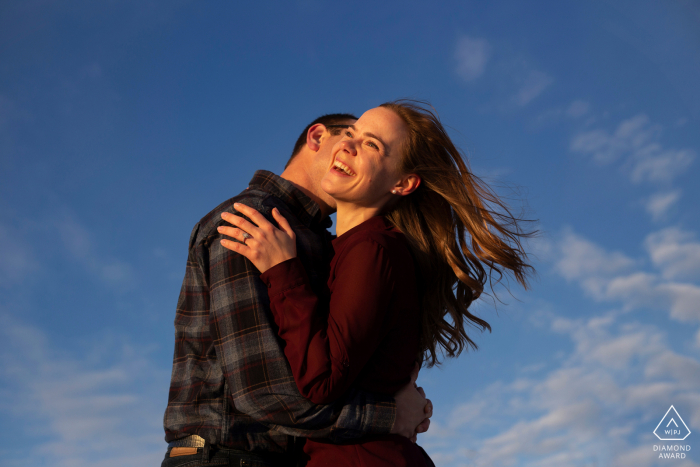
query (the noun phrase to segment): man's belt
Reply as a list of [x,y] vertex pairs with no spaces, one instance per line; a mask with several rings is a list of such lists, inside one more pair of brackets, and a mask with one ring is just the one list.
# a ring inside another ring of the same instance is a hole
[[[291,466],[296,464],[296,457],[290,454],[276,453],[254,452],[242,451],[235,449],[224,449],[233,455],[237,455],[246,460],[255,459],[270,465]],[[200,453],[205,446],[205,439],[195,434],[173,441],[168,444],[168,448],[169,452],[168,457],[176,457],[186,455],[191,455]],[[212,448],[217,449],[216,445]]]
[[184,455],[192,455],[198,453],[198,448],[203,448],[205,445],[205,439],[197,435],[191,435],[168,443],[169,457],[176,457]]
[[205,446],[205,439],[195,434],[173,441],[168,444],[168,448],[179,447],[191,447],[200,448]]

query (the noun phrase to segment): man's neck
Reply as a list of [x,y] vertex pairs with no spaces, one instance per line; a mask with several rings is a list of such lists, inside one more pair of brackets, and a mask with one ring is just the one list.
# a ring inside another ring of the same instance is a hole
[[305,172],[288,168],[279,176],[288,181],[310,198],[319,206],[322,216],[326,217],[335,212],[335,209],[332,208],[317,195],[312,189],[308,188],[315,186],[310,181],[308,176]]

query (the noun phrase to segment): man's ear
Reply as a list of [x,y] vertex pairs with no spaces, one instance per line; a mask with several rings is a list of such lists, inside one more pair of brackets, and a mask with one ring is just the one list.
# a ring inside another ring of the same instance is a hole
[[421,180],[420,176],[416,174],[408,174],[403,176],[399,182],[394,186],[393,190],[395,190],[397,195],[404,196],[410,194],[416,190],[420,186]]
[[307,137],[306,144],[312,151],[317,152],[320,148],[321,142],[321,138],[325,131],[326,131],[326,127],[320,123],[311,126],[307,133]]

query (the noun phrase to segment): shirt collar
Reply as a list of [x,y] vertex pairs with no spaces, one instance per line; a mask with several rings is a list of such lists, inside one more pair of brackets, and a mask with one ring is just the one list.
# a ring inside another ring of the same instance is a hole
[[297,188],[289,181],[271,172],[263,170],[257,170],[249,183],[249,187],[258,187],[272,194],[283,201],[294,214],[299,221],[311,228],[320,227],[327,229],[332,225],[332,221],[328,216],[323,217],[320,208],[318,204]]

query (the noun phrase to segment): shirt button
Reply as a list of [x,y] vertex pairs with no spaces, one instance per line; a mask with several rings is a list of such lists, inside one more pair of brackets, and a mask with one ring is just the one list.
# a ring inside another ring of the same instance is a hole
[[268,284],[268,288],[271,288],[272,286],[272,284]]

